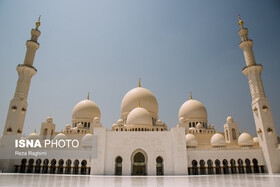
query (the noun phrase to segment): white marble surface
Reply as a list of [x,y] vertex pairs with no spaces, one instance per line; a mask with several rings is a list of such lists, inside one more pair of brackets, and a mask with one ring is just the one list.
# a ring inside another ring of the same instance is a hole
[[73,175],[69,175],[31,174],[0,174],[0,186],[15,187],[15,186],[26,187],[40,186],[41,187],[45,186],[52,187],[77,187],[98,186],[102,186],[111,187],[116,186],[126,187],[131,186],[135,187],[142,186],[150,186],[155,187],[164,186],[171,186],[175,187],[186,186],[228,186],[226,187],[235,186],[259,186],[280,187],[280,175],[257,175],[253,174],[247,175],[215,175],[193,176],[163,176],[165,177],[149,176],[144,177],[138,176],[134,177],[130,176],[89,176]]

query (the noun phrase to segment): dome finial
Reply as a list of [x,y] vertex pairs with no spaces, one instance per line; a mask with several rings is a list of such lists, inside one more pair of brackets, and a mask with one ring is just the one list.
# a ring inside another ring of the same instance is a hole
[[87,100],[89,100],[89,96],[90,92],[88,92]]
[[34,130],[34,133],[36,133],[36,127]]
[[140,99],[138,102],[138,107],[141,107],[140,103]]
[[37,22],[36,23],[36,29],[37,31],[40,25],[40,21],[41,15],[40,15]]
[[243,22],[240,17],[240,14],[238,15],[239,19],[239,25],[242,29],[243,27]]
[[190,98],[192,101],[192,92],[190,92]]
[[141,78],[139,78],[139,85],[137,86],[141,87]]

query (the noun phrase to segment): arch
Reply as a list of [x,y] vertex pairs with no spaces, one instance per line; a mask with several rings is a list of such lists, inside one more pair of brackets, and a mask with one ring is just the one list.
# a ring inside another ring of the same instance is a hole
[[200,160],[199,162],[200,166],[200,173],[201,175],[205,175],[206,173],[205,165],[205,161],[204,160]]
[[86,160],[82,160],[81,165],[81,174],[85,175],[86,173],[87,167],[86,169],[87,161]]
[[72,162],[69,158],[66,162],[65,174],[71,174],[71,166]]
[[33,169],[34,159],[30,159],[28,162],[27,173],[33,173]]
[[76,159],[73,164],[74,164],[73,170],[73,174],[78,174],[79,166],[79,160]]
[[231,168],[231,172],[232,174],[236,174],[237,173],[236,168],[236,163],[234,159],[232,159],[230,160]]
[[53,174],[55,174],[56,166],[56,161],[57,160],[53,159],[51,161],[50,173]]
[[238,159],[238,170],[240,174],[243,174],[244,173],[244,169],[243,162],[241,159]]
[[145,151],[141,149],[139,149],[135,150],[132,154],[131,160],[132,166],[132,175],[147,175],[147,162],[148,158],[146,153]]
[[220,160],[219,162],[218,158],[216,161],[215,159],[216,170],[216,174],[221,174]]
[[164,172],[163,159],[161,156],[158,156],[156,159],[156,175],[164,175]]
[[64,160],[62,159],[60,159],[58,163],[59,165],[58,164],[58,169],[57,173],[59,174],[63,174],[63,168]]
[[251,161],[247,158],[246,160],[245,158],[246,169],[246,173],[252,173],[251,165]]
[[194,175],[198,175],[198,165],[197,167],[198,164],[196,160],[193,160],[192,163],[192,174]]
[[46,158],[43,162],[43,166],[42,173],[48,173],[48,166],[49,160],[47,159]]
[[208,168],[208,174],[214,174],[213,165],[213,161],[209,159],[207,162]]
[[258,162],[256,158],[255,158],[252,160],[253,164],[254,173],[259,173],[259,169]]
[[40,173],[41,167],[41,159],[37,159],[36,162],[35,169],[34,173]]
[[46,127],[43,132],[43,139],[45,140],[47,138],[47,134],[48,130]]
[[224,174],[229,174],[229,171],[228,162],[225,158],[223,161],[223,170]]
[[27,158],[26,160],[25,158],[21,160],[20,173],[25,173],[26,167]]
[[236,131],[234,128],[232,128],[232,132],[233,140],[237,140]]
[[115,175],[122,175],[122,161],[123,161],[122,157],[118,156],[115,158]]

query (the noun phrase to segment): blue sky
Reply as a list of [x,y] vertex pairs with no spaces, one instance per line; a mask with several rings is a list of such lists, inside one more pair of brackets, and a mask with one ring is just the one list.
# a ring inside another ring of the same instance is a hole
[[57,131],[63,129],[66,124],[71,122],[72,109],[81,100],[86,99],[87,93],[91,93],[91,99],[99,105],[101,112],[101,121],[104,126],[111,129],[111,125],[120,118],[120,107],[123,96],[131,89],[138,86],[138,77],[142,78],[142,86],[153,92],[159,102],[159,118],[168,125],[169,129],[175,126],[178,122],[178,112],[180,107],[189,97],[189,93],[193,92],[193,98],[203,102],[208,112],[208,123],[213,123],[218,131],[222,131],[227,116],[231,115],[238,124],[240,131],[246,130],[254,136],[256,132],[251,107],[251,98],[247,78],[240,72],[245,65],[243,53],[239,46],[240,39],[238,35],[238,15],[240,13],[245,25],[249,30],[249,38],[253,40],[255,44],[253,48],[257,63],[261,63],[264,68],[262,75],[265,92],[270,102],[278,135],[280,131],[280,87],[279,83],[280,79],[280,5],[279,1],[258,1],[241,0],[231,1],[215,0],[211,1],[159,0],[111,0],[93,1],[61,0],[39,1],[35,0],[19,1],[2,0],[0,4],[0,58],[1,62],[0,75],[0,132],[4,127],[10,99],[12,99],[15,90],[17,78],[16,65],[23,63],[26,49],[25,44],[26,40],[30,39],[30,30],[34,27],[38,16],[42,14],[40,30],[42,34],[39,39],[40,47],[36,55],[34,65],[38,71],[32,80],[28,98],[28,108],[23,132],[26,136],[35,129],[40,129],[41,124],[50,114],[54,119]]

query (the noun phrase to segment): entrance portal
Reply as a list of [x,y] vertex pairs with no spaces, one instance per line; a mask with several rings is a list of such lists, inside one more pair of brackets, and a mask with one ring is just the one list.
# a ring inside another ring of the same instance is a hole
[[137,153],[136,153],[133,159],[132,174],[133,175],[146,175],[146,168],[145,155],[144,157],[143,153],[139,152]]

